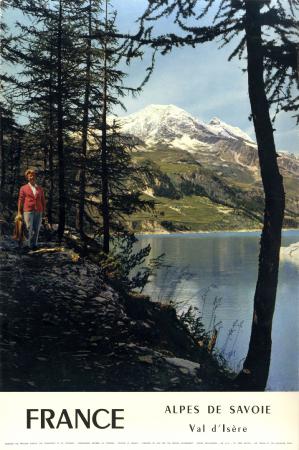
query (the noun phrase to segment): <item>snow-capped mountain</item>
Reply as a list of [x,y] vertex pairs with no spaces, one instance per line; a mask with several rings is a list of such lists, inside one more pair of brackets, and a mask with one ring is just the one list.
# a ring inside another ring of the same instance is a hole
[[239,140],[254,144],[251,138],[239,128],[229,125],[217,118],[214,118],[207,124],[180,108],[174,105],[149,105],[140,111],[118,119],[122,128],[123,132],[133,135],[137,137],[149,145],[159,142],[166,142],[171,145],[191,151],[196,149],[199,145],[211,144],[220,139]]
[[[144,194],[162,199],[163,208],[148,221],[146,225],[140,225],[141,229],[160,230],[164,228],[171,231],[197,229],[197,212],[201,207],[197,200],[202,197],[209,200],[214,210],[216,225],[209,223],[207,229],[214,226],[218,229],[250,228],[258,226],[263,213],[263,193],[257,147],[252,138],[239,128],[228,124],[216,117],[207,124],[175,105],[150,105],[135,113],[116,119],[122,133],[130,142],[135,141],[135,160],[137,164],[146,162],[148,168],[152,167],[152,175],[147,178]],[[278,160],[282,174],[286,181],[286,210],[285,221],[288,226],[296,227],[299,222],[299,202],[297,185],[299,187],[299,158],[284,152]],[[223,213],[222,220],[218,218]]]
[[[174,105],[156,105],[152,104],[137,112],[124,117],[119,117],[117,120],[124,134],[134,136],[145,150],[155,150],[158,144],[163,144],[170,148],[187,151],[192,154],[197,161],[206,166],[211,166],[223,172],[224,167],[228,167],[232,170],[236,169],[249,171],[255,178],[259,178],[259,170],[257,146],[250,136],[239,128],[228,124],[216,117],[212,118],[210,122],[206,123],[188,113],[184,110]],[[279,164],[284,174],[291,173],[299,177],[299,159],[293,155],[285,153],[279,159]]]

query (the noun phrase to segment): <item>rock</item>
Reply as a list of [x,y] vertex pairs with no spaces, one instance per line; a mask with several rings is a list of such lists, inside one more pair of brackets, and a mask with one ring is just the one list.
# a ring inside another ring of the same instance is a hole
[[[201,369],[201,380],[197,379],[200,364],[191,360],[192,339],[183,329],[177,319],[175,311],[170,311],[150,301],[148,297],[137,295],[131,297],[118,292],[103,282],[100,267],[84,258],[74,264],[71,257],[72,253],[67,247],[47,246],[30,256],[19,254],[14,244],[8,238],[0,254],[0,281],[3,292],[0,301],[1,335],[0,352],[3,369],[0,387],[5,390],[36,391],[140,391],[201,390],[208,386]],[[194,344],[193,352],[199,352],[199,346]]]
[[84,291],[81,289],[80,288],[77,292],[78,295],[86,296],[86,291]]
[[107,299],[104,297],[97,296],[96,298],[95,296],[93,300],[95,300],[102,303],[107,303]]
[[153,364],[153,357],[150,355],[147,355],[143,356],[139,356],[138,359],[139,361],[149,364]]
[[179,377],[173,377],[175,378],[171,378],[170,381],[171,383],[175,384],[179,382],[180,381]]
[[165,359],[168,363],[177,367],[184,373],[187,374],[188,372],[193,375],[197,375],[197,372],[200,368],[200,364],[192,361],[180,358],[172,357],[173,358],[166,357]]

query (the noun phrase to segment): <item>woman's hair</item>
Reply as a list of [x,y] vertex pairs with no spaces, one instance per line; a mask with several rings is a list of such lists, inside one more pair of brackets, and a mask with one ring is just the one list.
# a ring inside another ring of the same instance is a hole
[[29,173],[34,173],[35,174],[36,173],[34,169],[30,168],[25,171],[25,175],[26,179]]

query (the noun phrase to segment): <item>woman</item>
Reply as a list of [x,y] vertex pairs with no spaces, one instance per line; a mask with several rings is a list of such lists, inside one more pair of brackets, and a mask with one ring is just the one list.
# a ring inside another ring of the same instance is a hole
[[42,219],[42,215],[45,211],[45,201],[44,192],[42,188],[36,184],[36,173],[32,168],[25,171],[25,177],[28,181],[28,183],[20,188],[18,204],[18,213],[17,218],[21,217],[23,212],[24,220],[28,233],[28,244],[29,248],[34,249],[37,247],[38,236]]

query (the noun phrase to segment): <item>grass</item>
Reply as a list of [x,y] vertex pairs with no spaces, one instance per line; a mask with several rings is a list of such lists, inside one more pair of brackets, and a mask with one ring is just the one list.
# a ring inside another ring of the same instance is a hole
[[184,229],[192,231],[204,230],[202,231],[228,229],[239,229],[241,224],[243,227],[254,228],[258,226],[254,221],[248,218],[243,214],[231,208],[227,208],[217,205],[205,197],[192,195],[184,197],[178,200],[172,200],[161,197],[156,197],[156,207],[154,213],[146,212],[140,212],[133,215],[130,220],[135,222],[139,222],[137,229],[142,229],[142,222],[149,221],[156,221],[160,223],[171,222],[175,229]]
[[[260,215],[263,208],[263,194],[261,181],[256,179],[256,175],[245,168],[234,166],[221,166],[220,161],[215,161],[215,166],[209,161],[201,165],[195,160],[194,156],[186,151],[159,144],[148,151],[138,151],[134,153],[134,160],[138,163],[148,161],[162,173],[167,175],[179,195],[188,192],[187,186],[181,187],[182,180],[190,180],[190,193],[198,195],[184,195],[178,201],[162,196],[167,194],[168,187],[165,185],[165,192],[160,189],[155,197],[157,209],[153,212],[139,212],[128,218],[128,222],[134,223],[133,227],[135,231],[153,231],[161,226],[170,231],[203,231],[245,229],[261,228],[258,220],[248,218],[242,210],[233,208],[223,207],[204,196],[204,191],[200,190],[200,186],[209,186],[210,181],[215,189],[215,198],[221,199],[223,194],[223,201],[227,201],[227,194],[223,190],[226,186],[239,193],[244,192],[244,207]],[[292,177],[285,176],[284,180],[288,210],[295,211],[291,215],[286,210],[286,218],[291,218],[293,223],[297,216],[296,212],[298,181]],[[215,180],[215,176],[222,180],[223,188]],[[232,205],[235,198],[232,190]],[[199,190],[195,190],[197,184]]]
[[299,182],[298,184],[298,179],[293,178],[285,176],[284,176],[283,180],[285,189],[288,195],[298,195],[298,188]]

